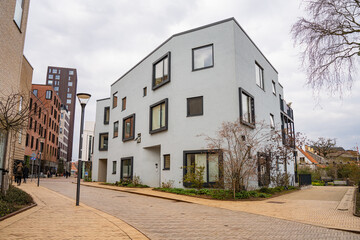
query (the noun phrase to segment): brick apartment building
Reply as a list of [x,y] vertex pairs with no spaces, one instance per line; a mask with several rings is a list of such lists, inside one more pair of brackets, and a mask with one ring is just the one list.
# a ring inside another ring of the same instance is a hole
[[[29,94],[31,90],[31,85],[33,69],[29,63],[23,55],[25,37],[29,7],[29,0],[16,0],[11,1],[0,1],[0,96],[2,99],[14,94],[23,94],[18,106],[15,110],[21,109],[22,106],[29,101]],[[2,190],[6,190],[8,186],[8,181],[12,176],[12,167],[15,161],[19,161],[24,159],[25,138],[22,130],[18,131],[6,131],[0,127],[0,183]]]
[[26,138],[26,145],[25,152],[26,158],[30,158],[31,154],[34,153],[38,155],[40,151],[40,137],[44,138],[44,146],[41,158],[41,172],[46,173],[48,169],[49,171],[55,173],[58,165],[58,145],[60,114],[61,101],[52,87],[47,85],[33,84],[32,87],[32,93],[30,103],[31,111]]
[[70,113],[68,140],[67,161],[72,161],[73,134],[74,130],[75,110],[76,103],[77,83],[77,70],[73,68],[63,68],[59,67],[49,66],[48,69],[46,79],[46,84],[52,86],[60,98],[64,106],[66,106]]

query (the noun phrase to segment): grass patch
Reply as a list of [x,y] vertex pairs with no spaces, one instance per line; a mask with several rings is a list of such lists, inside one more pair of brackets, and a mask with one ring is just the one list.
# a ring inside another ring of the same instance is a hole
[[325,182],[323,181],[313,181],[312,184],[312,186],[325,186]]
[[[194,196],[198,197],[215,199],[222,200],[233,200],[234,198],[232,190],[216,189],[199,189],[201,190],[194,189],[172,188],[154,188],[154,190],[172,193],[182,195]],[[240,191],[235,194],[235,200],[250,199],[254,200],[259,199],[267,198],[297,189],[297,188],[290,186],[286,190],[284,187],[268,188],[262,188],[258,190],[248,191]]]
[[2,217],[6,215],[16,211],[33,203],[34,203],[32,197],[28,194],[20,189],[13,186],[10,186],[9,190],[7,191],[6,195],[2,194],[0,194],[0,217]]

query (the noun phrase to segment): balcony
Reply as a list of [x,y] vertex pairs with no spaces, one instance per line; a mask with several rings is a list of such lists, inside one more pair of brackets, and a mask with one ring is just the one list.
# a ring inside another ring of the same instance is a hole
[[288,117],[293,120],[293,111],[291,107],[289,107],[289,106],[286,102],[285,100],[281,99],[280,100],[280,107],[281,111],[285,113]]

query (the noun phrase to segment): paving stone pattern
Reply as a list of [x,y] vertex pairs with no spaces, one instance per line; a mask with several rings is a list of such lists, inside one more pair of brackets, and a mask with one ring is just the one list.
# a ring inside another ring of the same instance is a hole
[[[360,235],[348,232],[335,230],[259,215],[200,205],[150,197],[127,193],[103,189],[81,186],[81,202],[117,217],[123,220],[143,233],[151,239],[360,239]],[[75,196],[76,185],[71,183],[51,181],[44,181],[41,185],[72,198]]]

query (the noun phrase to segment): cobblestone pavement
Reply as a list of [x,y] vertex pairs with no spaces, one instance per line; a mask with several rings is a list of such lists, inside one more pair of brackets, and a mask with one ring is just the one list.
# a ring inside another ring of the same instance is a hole
[[[81,196],[80,201],[87,205],[110,214],[121,219],[134,227],[143,233],[151,239],[360,239],[360,235],[358,234],[335,230],[263,216],[259,215],[213,207],[170,200],[162,199],[103,189],[81,186]],[[67,182],[52,180],[44,180],[41,185],[72,198],[75,196],[76,185]]]

